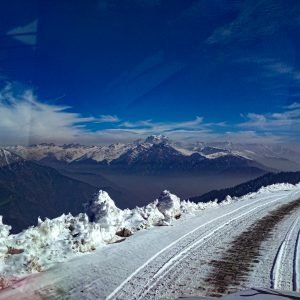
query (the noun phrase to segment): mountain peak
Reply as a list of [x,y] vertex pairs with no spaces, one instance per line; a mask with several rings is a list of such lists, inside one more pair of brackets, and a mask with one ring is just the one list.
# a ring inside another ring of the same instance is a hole
[[9,151],[5,149],[1,149],[0,147],[0,167],[9,166],[14,163],[20,162],[24,160],[19,156],[10,151]]
[[169,141],[168,137],[167,137],[163,135],[151,135],[146,138],[144,142],[147,143],[155,144],[164,143],[168,143]]

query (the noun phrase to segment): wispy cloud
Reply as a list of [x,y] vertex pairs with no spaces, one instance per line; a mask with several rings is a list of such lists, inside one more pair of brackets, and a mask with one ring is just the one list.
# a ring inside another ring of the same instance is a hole
[[146,120],[134,122],[127,122],[121,123],[119,127],[125,129],[137,129],[146,130],[158,133],[165,133],[176,130],[188,130],[186,129],[192,130],[196,130],[200,128],[206,127],[208,125],[203,123],[203,118],[198,116],[194,119],[194,120],[182,122],[154,122],[151,120]]
[[96,119],[98,120],[95,122],[100,123],[117,123],[121,121],[118,116],[114,115],[100,115],[100,117]]
[[286,63],[284,63],[279,61],[275,61],[272,63],[265,63],[263,66],[267,72],[264,73],[265,76],[270,77],[280,76],[284,76],[288,79],[293,81],[300,82],[300,71],[298,70],[294,67]]
[[299,25],[299,12],[300,8],[297,2],[295,2],[291,5],[286,5],[284,0],[275,1],[269,0],[259,0],[254,3],[251,1],[245,1],[241,8],[240,12],[234,20],[225,25],[215,29],[207,40],[207,44],[226,44],[234,42],[248,42],[258,38],[264,38],[272,35],[287,25]]
[[279,112],[263,114],[250,113],[244,116],[244,122],[238,124],[238,127],[243,128],[254,130],[258,134],[264,133],[265,134],[271,134],[275,135],[283,140],[291,140],[299,142],[300,130],[300,103],[294,103],[284,108]]
[[[242,116],[242,121],[237,124],[228,124],[224,122],[206,122],[203,117],[197,116],[193,120],[179,121],[167,121],[161,122],[150,120],[122,121],[116,115],[84,116],[79,113],[72,112],[70,106],[48,104],[39,101],[31,90],[16,92],[10,84],[0,91],[0,139],[2,145],[13,144],[27,144],[43,142],[53,142],[60,143],[77,142],[88,144],[127,142],[146,137],[152,134],[165,134],[174,140],[187,142],[196,141],[238,141],[242,139],[245,142],[278,142],[282,141],[299,142],[300,130],[300,103],[297,102],[285,107],[281,111],[264,114],[250,113]],[[101,123],[107,123],[105,127],[101,128]]]
[[293,103],[288,106],[287,107],[287,108],[292,109],[300,109],[300,103],[296,102]]

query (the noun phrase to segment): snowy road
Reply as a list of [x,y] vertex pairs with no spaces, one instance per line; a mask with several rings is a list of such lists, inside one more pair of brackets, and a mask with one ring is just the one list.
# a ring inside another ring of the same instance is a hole
[[[194,216],[186,216],[169,227],[159,227],[139,232],[122,243],[108,246],[90,255],[84,255],[30,278],[0,293],[0,299],[148,299],[175,298],[183,294],[206,295],[206,285],[205,280],[211,269],[209,262],[213,259],[219,259],[229,246],[231,242],[248,228],[271,211],[290,201],[300,198],[300,188],[288,191],[269,192],[258,194],[251,199],[242,200],[229,205],[218,208],[212,208],[198,213]],[[265,261],[264,254],[268,257],[265,264],[258,262],[245,283],[246,287],[263,281],[265,287],[270,287],[272,281],[275,287],[282,287],[299,290],[299,238],[300,220],[297,216],[299,210],[286,217],[281,226],[274,228],[274,238],[269,239],[265,242],[262,261]],[[260,272],[262,267],[264,271]]]
[[[297,248],[297,237],[299,232],[300,224],[300,218],[298,217],[292,224],[288,230],[281,244],[275,257],[273,267],[271,271],[271,288],[278,289],[287,289],[286,284],[292,283],[294,286],[297,282],[297,275],[298,275],[295,271],[297,258],[296,253],[294,249]],[[294,256],[294,260],[290,258]]]
[[293,272],[293,290],[299,292],[300,292],[300,230],[299,228],[295,246],[294,252],[294,256],[293,267],[294,265]]

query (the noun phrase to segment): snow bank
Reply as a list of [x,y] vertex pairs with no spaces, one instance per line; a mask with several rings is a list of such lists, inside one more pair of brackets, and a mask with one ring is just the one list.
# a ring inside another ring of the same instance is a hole
[[261,188],[257,193],[249,194],[239,198],[232,198],[229,196],[219,204],[216,200],[205,203],[195,203],[181,199],[168,191],[163,191],[159,197],[151,203],[143,207],[122,210],[117,207],[114,202],[105,191],[100,191],[86,206],[86,213],[82,213],[77,216],[73,216],[70,214],[61,216],[51,220],[46,218],[44,221],[38,219],[38,226],[31,227],[16,235],[9,235],[11,227],[2,223],[2,218],[0,215],[0,290],[1,288],[1,280],[9,278],[15,278],[14,275],[20,276],[35,272],[39,272],[47,269],[55,263],[65,261],[76,255],[92,251],[120,239],[116,234],[123,231],[133,233],[139,230],[161,225],[169,225],[183,214],[192,214],[210,208],[215,208],[232,203],[234,201],[239,201],[249,199],[258,194],[267,193],[283,190],[289,190],[300,187],[299,184],[295,186],[288,184],[279,184]]
[[7,249],[6,245],[10,230],[11,230],[11,226],[10,226],[3,224],[3,219],[1,215],[0,218],[0,268],[2,264],[4,259],[4,253],[5,253]]
[[164,190],[160,195],[158,199],[157,207],[159,211],[163,214],[164,218],[162,221],[162,224],[167,225],[171,223],[174,219],[179,218],[181,214],[180,205],[180,198],[166,190]]
[[16,235],[8,235],[7,227],[3,232],[1,225],[1,237],[5,233],[5,239],[1,238],[0,257],[1,255],[0,274],[3,276],[8,276],[16,274],[20,275],[25,274],[42,271],[48,268],[55,263],[64,261],[76,254],[85,252],[89,252],[101,246],[105,245],[105,234],[100,224],[89,222],[87,214],[80,214],[74,218],[70,213],[51,220],[50,219],[40,220],[36,227],[31,227]]
[[137,208],[131,210],[129,209],[124,210],[123,214],[124,220],[124,227],[129,228],[130,228],[134,231],[141,229],[149,228],[150,227],[160,225],[161,221],[164,219],[164,215],[157,209],[158,200],[155,200],[155,201],[143,207],[135,207]]
[[107,192],[100,190],[99,192],[91,202],[86,205],[86,211],[90,221],[97,224],[101,227],[103,234],[103,238],[105,242],[110,242],[115,235],[118,230],[122,227],[123,219],[123,211],[116,207],[115,203],[110,197]]
[[264,193],[271,192],[282,191],[286,190],[287,191],[291,190],[298,186],[300,186],[299,184],[295,185],[287,183],[277,183],[279,184],[274,184],[264,187],[266,186],[261,187],[258,192],[259,193]]

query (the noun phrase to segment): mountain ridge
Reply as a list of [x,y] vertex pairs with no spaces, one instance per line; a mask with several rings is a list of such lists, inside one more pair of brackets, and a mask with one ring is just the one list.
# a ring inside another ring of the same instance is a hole
[[254,179],[232,187],[218,190],[214,190],[204,194],[200,196],[195,196],[188,198],[192,201],[197,203],[202,202],[207,202],[218,198],[218,202],[222,201],[228,194],[232,197],[239,197],[246,194],[256,192],[263,186],[266,186],[274,184],[285,183],[296,184],[300,182],[300,172],[281,172],[277,173],[268,173]]

